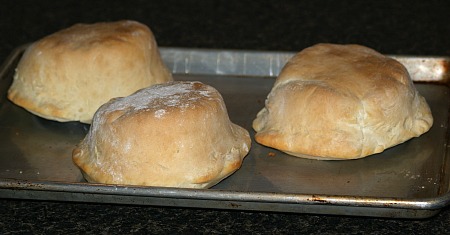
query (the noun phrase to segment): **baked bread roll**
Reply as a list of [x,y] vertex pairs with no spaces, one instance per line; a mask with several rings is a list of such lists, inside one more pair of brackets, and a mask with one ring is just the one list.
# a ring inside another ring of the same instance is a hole
[[120,21],[115,22],[88,24],[78,24],[45,37],[29,46],[26,50],[17,67],[12,84],[8,92],[8,97],[12,102],[41,117],[62,122],[71,121],[79,121],[85,123],[90,123],[94,113],[100,106],[112,98],[126,96],[144,87],[173,80],[170,73],[162,62],[154,36],[147,26],[133,21]]
[[239,168],[250,147],[251,143],[248,131],[230,121],[223,99],[217,90],[199,82],[170,82],[143,89],[127,97],[113,99],[99,108],[95,115],[89,132],[79,145],[73,152],[73,161],[81,170],[87,181],[111,184],[123,184],[170,187],[197,188],[209,188],[231,174]]
[[256,133],[255,140],[259,143],[285,152],[292,155],[305,158],[337,160],[361,158],[373,154],[379,153],[390,147],[401,143],[411,138],[419,136],[429,130],[433,122],[431,111],[424,98],[417,92],[407,71],[402,64],[371,49],[358,45],[317,44],[300,52],[290,59],[278,76],[272,89],[267,98],[265,107],[259,112],[252,125]]

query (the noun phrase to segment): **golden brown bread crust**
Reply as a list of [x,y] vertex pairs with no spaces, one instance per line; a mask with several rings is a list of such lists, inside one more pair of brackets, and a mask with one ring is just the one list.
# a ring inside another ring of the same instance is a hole
[[381,152],[390,147],[427,132],[433,123],[432,114],[425,100],[416,90],[405,67],[395,60],[384,56],[369,48],[357,45],[318,44],[302,51],[293,57],[283,68],[266,100],[266,106],[258,114],[252,125],[257,132],[255,138],[258,143],[275,148],[295,156],[317,159],[355,159]]
[[129,95],[137,90],[157,83],[161,83],[173,80],[170,73],[162,62],[154,36],[148,27],[135,21],[120,21],[90,24],[78,24],[45,37],[34,43],[26,50],[17,67],[13,82],[8,92],[8,98],[16,104],[39,116],[49,119],[63,122],[68,121],[79,121],[90,124],[93,115],[98,107],[112,98]]
[[75,163],[82,171],[87,181],[114,184],[125,184],[155,186],[196,188],[208,188],[234,172],[240,167],[243,159],[249,150],[251,143],[248,131],[232,123],[229,119],[225,105],[219,92],[213,88],[199,82],[170,82],[143,89],[127,97],[114,99],[99,108],[95,115],[89,132],[85,138],[73,152],[73,159]]

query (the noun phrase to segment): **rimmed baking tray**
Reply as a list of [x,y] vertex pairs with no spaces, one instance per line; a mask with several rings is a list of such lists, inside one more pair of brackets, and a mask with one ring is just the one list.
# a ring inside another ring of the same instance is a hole
[[[90,126],[76,122],[62,123],[46,120],[33,115],[6,99],[6,92],[11,83],[15,68],[26,46],[22,46],[15,50],[2,66],[0,72],[0,198],[8,198],[129,204],[286,212],[405,218],[425,218],[435,215],[450,203],[449,124],[450,99],[449,78],[449,58],[441,57],[393,56],[407,67],[420,93],[427,99],[434,117],[434,125],[428,133],[378,154],[363,159],[344,161],[321,161],[297,158],[258,144],[254,141],[250,152],[237,172],[210,189],[191,189],[94,184],[87,183],[71,160],[71,152],[88,131]],[[293,52],[271,52],[176,48],[161,48],[161,54],[166,64],[172,71],[176,80],[197,80],[216,87],[223,95],[231,120],[247,129],[254,136],[251,124],[257,113],[264,105],[264,101],[272,86],[275,78],[287,60],[292,56]]]

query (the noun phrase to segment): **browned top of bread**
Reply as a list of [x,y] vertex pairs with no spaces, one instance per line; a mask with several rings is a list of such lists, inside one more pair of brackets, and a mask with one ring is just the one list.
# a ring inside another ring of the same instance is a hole
[[111,98],[128,95],[137,90],[153,84],[172,81],[171,75],[161,60],[156,41],[152,33],[148,27],[138,22],[125,20],[114,22],[104,22],[92,24],[78,24],[54,33],[35,42],[26,50],[17,67],[13,82],[8,93],[8,98],[16,104],[35,114],[48,119],[60,121],[78,121],[90,123],[96,109]]
[[433,122],[431,112],[424,98],[417,92],[405,67],[397,61],[364,46],[355,45],[317,44],[296,54],[285,66],[278,77],[267,99],[265,108],[262,109],[252,124],[257,133],[256,142],[276,148],[296,156],[320,159],[348,159],[359,158],[382,151],[387,148],[393,146],[420,135],[429,130]]

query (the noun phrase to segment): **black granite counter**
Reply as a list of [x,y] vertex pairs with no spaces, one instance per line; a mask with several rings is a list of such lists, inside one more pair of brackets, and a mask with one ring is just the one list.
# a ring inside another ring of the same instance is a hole
[[[78,22],[87,23],[131,19],[147,24],[153,31],[160,46],[182,47],[290,51],[297,51],[319,42],[344,43],[355,43],[368,46],[386,54],[421,55],[450,55],[450,1],[324,1],[249,1],[245,0],[187,1],[166,0],[162,1],[73,1],[2,1],[0,9],[0,60],[5,60],[10,52],[18,46],[32,41]],[[202,233],[233,233],[332,234],[336,233],[353,234],[450,234],[450,209],[446,208],[436,216],[423,220],[370,218],[356,217],[259,212],[195,209],[61,202],[52,202],[0,199],[0,234],[33,233],[42,234],[91,233],[114,234],[145,233],[171,234]]]

